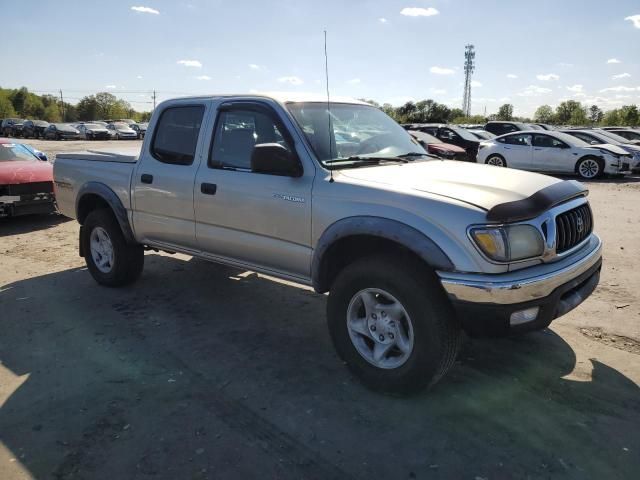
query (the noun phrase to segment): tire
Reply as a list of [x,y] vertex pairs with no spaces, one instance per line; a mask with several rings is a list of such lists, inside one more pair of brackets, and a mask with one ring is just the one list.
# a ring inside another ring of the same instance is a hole
[[[431,272],[424,268],[390,257],[374,256],[357,260],[339,273],[331,288],[327,306],[327,316],[329,331],[335,348],[339,356],[366,386],[377,391],[399,395],[407,395],[433,385],[446,374],[455,361],[462,337],[458,320],[441,287]],[[387,352],[377,364],[372,352],[376,345],[382,345]],[[348,326],[354,315],[362,323],[352,322],[359,325],[358,333]],[[370,297],[373,293],[372,307],[366,308],[361,298]],[[374,341],[373,334],[385,342]]]
[[577,162],[576,167],[576,173],[583,179],[589,180],[597,178],[603,175],[603,164],[601,160],[595,157],[587,156],[582,158]]
[[[88,269],[95,280],[102,285],[112,287],[117,287],[130,284],[137,280],[142,272],[144,264],[144,251],[142,245],[132,245],[127,243],[119,225],[112,212],[107,209],[99,209],[91,212],[87,217],[83,226],[82,249]],[[108,243],[104,242],[105,236]],[[107,258],[103,263],[102,258]]]
[[501,167],[507,167],[507,164],[505,158],[498,154],[492,154],[485,160],[485,164],[490,165]]

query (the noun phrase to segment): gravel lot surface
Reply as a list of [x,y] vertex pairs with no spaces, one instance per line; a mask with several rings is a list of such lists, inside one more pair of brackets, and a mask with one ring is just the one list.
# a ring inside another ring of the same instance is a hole
[[[598,232],[606,242],[604,267],[599,288],[581,307],[553,323],[546,331],[510,339],[467,340],[455,368],[435,389],[407,399],[382,396],[364,389],[345,369],[333,351],[325,324],[325,297],[297,285],[179,255],[147,253],[144,274],[135,285],[122,289],[101,288],[91,278],[77,252],[78,224],[57,215],[0,220],[0,479],[236,479],[240,478],[317,479],[510,479],[515,478],[640,479],[640,176],[617,180],[601,180],[588,183]],[[114,142],[29,142],[47,153],[103,147]]]

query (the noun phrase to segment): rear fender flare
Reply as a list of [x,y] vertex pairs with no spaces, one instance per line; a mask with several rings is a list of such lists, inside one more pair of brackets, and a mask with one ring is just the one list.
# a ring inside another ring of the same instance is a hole
[[80,207],[83,198],[89,195],[97,195],[109,205],[122,231],[127,243],[135,244],[138,243],[135,239],[128,217],[127,211],[120,199],[112,189],[103,183],[97,182],[86,182],[79,190],[76,199],[76,218],[80,219]]

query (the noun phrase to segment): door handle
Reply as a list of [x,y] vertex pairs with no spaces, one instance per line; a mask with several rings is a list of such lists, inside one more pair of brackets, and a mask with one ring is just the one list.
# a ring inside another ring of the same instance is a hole
[[211,195],[215,195],[217,190],[217,186],[216,184],[206,183],[202,183],[201,186],[201,192],[202,194]]
[[153,180],[153,176],[149,174],[142,174],[141,177],[141,182],[147,184],[152,184]]

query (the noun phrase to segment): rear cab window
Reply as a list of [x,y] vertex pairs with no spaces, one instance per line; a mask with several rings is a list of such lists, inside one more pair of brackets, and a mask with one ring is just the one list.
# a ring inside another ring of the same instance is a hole
[[150,150],[151,155],[157,160],[163,163],[179,165],[191,165],[194,160],[205,109],[204,105],[187,105],[183,106],[169,106],[162,113],[156,127]]

